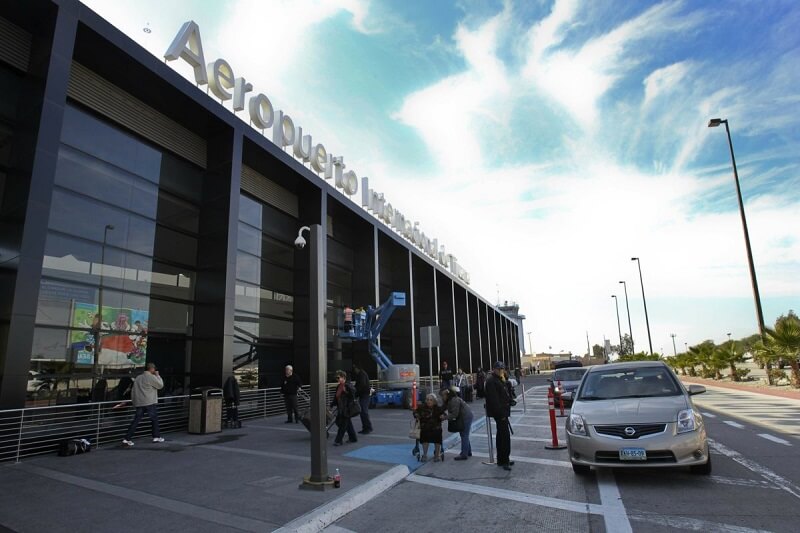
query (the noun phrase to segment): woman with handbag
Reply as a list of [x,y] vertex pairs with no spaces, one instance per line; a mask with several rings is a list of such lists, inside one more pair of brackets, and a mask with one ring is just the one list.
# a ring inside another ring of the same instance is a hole
[[441,426],[444,416],[443,414],[444,410],[439,406],[437,396],[431,393],[426,396],[425,402],[419,405],[414,413],[414,415],[420,423],[420,439],[423,449],[423,454],[420,458],[420,461],[425,462],[428,458],[427,454],[430,442],[435,445],[434,454],[434,461],[437,462],[443,460],[443,454],[441,449],[442,441],[442,430]]
[[357,436],[350,417],[360,414],[360,410],[356,406],[358,405],[355,399],[355,391],[352,385],[347,382],[347,376],[345,372],[341,371],[337,371],[338,386],[334,397],[331,403],[331,407],[337,407],[336,420],[338,431],[334,442],[334,446],[341,446],[343,443],[343,437],[346,430],[348,437],[348,442],[357,442]]
[[472,455],[469,436],[473,420],[473,415],[467,403],[457,395],[457,391],[453,386],[449,390],[443,390],[443,403],[446,408],[448,424],[448,431],[452,433],[459,433],[461,441],[461,453],[453,459],[457,460],[465,460]]

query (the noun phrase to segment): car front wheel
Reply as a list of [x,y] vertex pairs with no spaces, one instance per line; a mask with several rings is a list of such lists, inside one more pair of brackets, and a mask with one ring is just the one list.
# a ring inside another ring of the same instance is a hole
[[572,463],[572,468],[575,474],[580,476],[584,476],[589,474],[590,472],[590,466]]

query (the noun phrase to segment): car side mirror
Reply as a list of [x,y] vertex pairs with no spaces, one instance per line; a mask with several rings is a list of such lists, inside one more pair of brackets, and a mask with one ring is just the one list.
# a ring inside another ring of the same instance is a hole
[[706,392],[706,388],[702,385],[690,384],[687,390],[689,395],[694,395],[701,394]]

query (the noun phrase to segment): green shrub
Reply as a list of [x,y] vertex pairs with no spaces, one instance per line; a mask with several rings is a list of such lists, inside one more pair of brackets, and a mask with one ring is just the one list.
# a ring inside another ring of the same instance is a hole
[[788,377],[785,371],[775,368],[771,368],[769,372],[770,377],[773,383],[777,383],[779,380],[784,379],[788,380]]
[[737,368],[736,371],[736,380],[741,381],[745,381],[749,380],[748,375],[750,373],[750,369],[746,368]]

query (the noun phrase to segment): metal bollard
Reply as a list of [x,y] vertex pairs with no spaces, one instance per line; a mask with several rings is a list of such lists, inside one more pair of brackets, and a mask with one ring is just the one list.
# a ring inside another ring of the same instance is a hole
[[559,444],[557,434],[556,419],[555,412],[554,399],[552,390],[548,389],[548,405],[551,428],[552,440],[551,444],[546,444],[544,448],[549,449],[557,450],[566,448],[567,445]]
[[522,390],[522,397],[523,409],[523,413],[526,413],[526,408],[525,391],[524,384],[521,384]]
[[562,381],[558,380],[557,384],[558,388],[562,391],[559,394],[560,414],[557,416],[562,417],[566,416],[565,415],[564,411],[563,396],[563,389],[561,389],[561,382]]
[[412,382],[412,395],[411,404],[412,410],[416,410],[417,406],[417,387],[416,380],[415,380],[413,381]]
[[[491,465],[496,464],[494,456],[494,451],[492,439],[491,420],[487,412],[485,416],[486,420],[486,424],[488,442],[488,446],[489,456],[488,461],[483,461],[483,464]],[[486,408],[486,405],[483,406]]]

